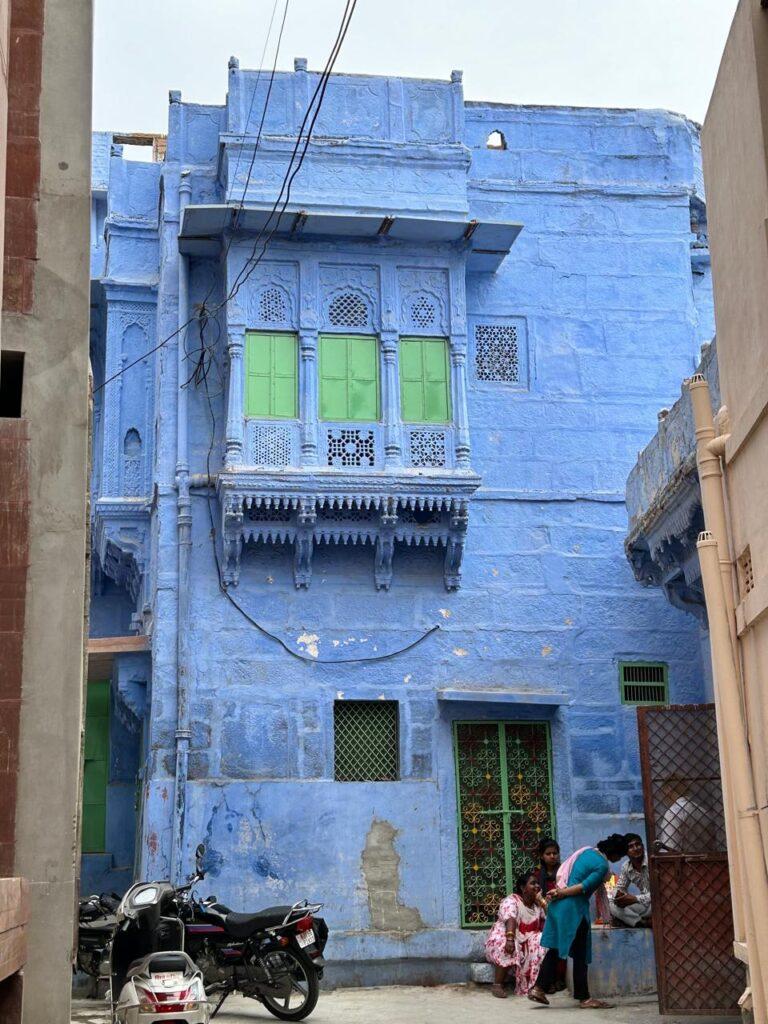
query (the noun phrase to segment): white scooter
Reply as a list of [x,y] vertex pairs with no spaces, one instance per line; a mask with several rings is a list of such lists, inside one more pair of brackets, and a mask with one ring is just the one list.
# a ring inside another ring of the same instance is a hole
[[210,1024],[211,1006],[206,996],[201,973],[186,953],[182,951],[184,936],[183,924],[178,917],[175,888],[168,882],[135,883],[126,893],[116,912],[117,922],[110,953],[111,986],[110,984],[111,1024],[161,1024],[172,1021],[176,1024]]

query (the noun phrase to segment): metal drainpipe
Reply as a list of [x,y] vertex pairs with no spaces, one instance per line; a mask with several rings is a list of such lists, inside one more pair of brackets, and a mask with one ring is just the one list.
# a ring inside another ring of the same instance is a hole
[[[177,450],[176,473],[177,501],[178,576],[177,585],[177,709],[175,777],[171,861],[171,879],[178,884],[184,878],[184,832],[190,737],[188,638],[189,608],[189,569],[192,539],[192,522],[189,483],[188,440],[188,412],[187,389],[182,386],[186,378],[186,355],[185,351],[186,329],[181,329],[189,317],[189,274],[188,257],[178,252],[178,326],[180,330],[177,339]],[[188,170],[181,174],[179,189],[179,233],[182,227],[183,214],[192,193]]]
[[738,674],[731,644],[726,595],[723,591],[719,546],[712,532],[700,533],[697,545],[708,614],[715,686],[719,696],[718,709],[732,771],[731,786],[737,817],[736,841],[749,897],[745,900],[747,946],[749,958],[749,972],[755,1024],[766,1024],[766,979],[763,964],[768,957],[768,885],[747,734],[740,696]]
[[[696,374],[686,382],[690,395],[696,435],[696,455],[705,525],[716,541],[720,555],[719,565],[734,663],[738,664],[737,654],[732,565],[729,558],[721,556],[729,551],[722,476],[720,459],[710,450],[715,434],[709,386],[703,374]],[[748,899],[743,869],[738,851],[738,827],[732,787],[733,768],[719,710],[719,696],[716,688],[715,700],[718,707],[717,723],[724,802],[724,813],[728,851],[735,939],[743,943],[745,939],[745,903]],[[741,703],[741,689],[737,676],[737,692]]]

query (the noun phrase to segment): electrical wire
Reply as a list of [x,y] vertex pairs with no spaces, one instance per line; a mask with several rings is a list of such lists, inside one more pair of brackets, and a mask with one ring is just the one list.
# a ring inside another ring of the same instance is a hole
[[[406,653],[419,645],[441,628],[439,624],[432,625],[420,636],[401,648],[380,654],[340,659],[332,659],[316,657],[295,650],[278,635],[269,630],[250,614],[231,593],[223,579],[216,539],[217,533],[210,489],[205,495],[210,525],[210,536],[219,590],[234,608],[255,628],[264,636],[280,645],[287,653],[298,660],[314,664],[332,664],[337,666],[356,663],[385,661]],[[206,478],[211,481],[211,461],[216,435],[216,417],[208,387],[207,375],[202,378],[211,425],[210,440],[206,456]]]
[[[269,243],[278,229],[290,197],[290,189],[306,155],[314,127],[320,112],[328,82],[356,7],[357,0],[347,0],[338,33],[327,62],[306,110],[279,194],[265,223],[254,242],[251,254],[226,297],[206,312],[210,316],[215,314],[237,295],[240,288],[248,279],[263,256]],[[154,347],[141,355],[94,388],[93,393],[97,393],[128,370],[159,350],[183,331],[199,317],[193,315]],[[268,225],[273,219],[284,193],[286,197],[274,228],[267,238],[258,257],[254,259],[256,249]],[[298,165],[294,169],[293,164],[301,143],[304,130],[318,95],[319,99],[312,118]]]

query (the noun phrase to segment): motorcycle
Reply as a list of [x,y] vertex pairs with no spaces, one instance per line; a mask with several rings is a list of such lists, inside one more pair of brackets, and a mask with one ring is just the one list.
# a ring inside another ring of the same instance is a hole
[[115,893],[110,894],[92,895],[87,899],[79,900],[78,927],[77,968],[90,976],[99,979],[100,969],[107,956],[108,947],[117,922],[115,914],[121,898]]
[[323,904],[310,904],[305,900],[289,905],[270,907],[254,913],[235,913],[211,896],[201,901],[194,896],[194,886],[204,878],[203,859],[205,848],[201,843],[196,852],[196,869],[188,884],[178,890],[180,912],[185,932],[185,948],[202,973],[206,991],[213,1004],[211,1017],[215,1017],[229,994],[237,992],[260,1001],[271,1014],[281,1020],[298,1021],[308,1016],[317,1003],[324,964],[322,957],[328,933],[325,921],[316,916]]
[[159,1024],[172,1019],[175,1024],[209,1024],[211,1011],[200,970],[183,950],[184,928],[179,916],[177,890],[168,882],[135,883],[127,892],[116,911],[117,924],[110,950],[110,999],[112,1024]]

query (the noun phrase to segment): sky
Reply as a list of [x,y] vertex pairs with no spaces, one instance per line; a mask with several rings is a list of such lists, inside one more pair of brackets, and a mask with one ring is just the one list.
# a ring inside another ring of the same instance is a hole
[[[703,121],[737,0],[360,0],[336,66],[337,71],[448,79],[452,69],[463,69],[465,99],[531,104],[663,107]],[[94,129],[165,132],[169,89],[180,89],[184,100],[220,104],[225,100],[228,57],[235,54],[243,67],[259,68],[274,0],[95,0]],[[308,57],[310,69],[322,69],[336,34],[345,0],[290,0],[277,68],[292,69],[294,56]],[[266,54],[271,67],[276,28]],[[279,20],[285,0],[277,0]]]

